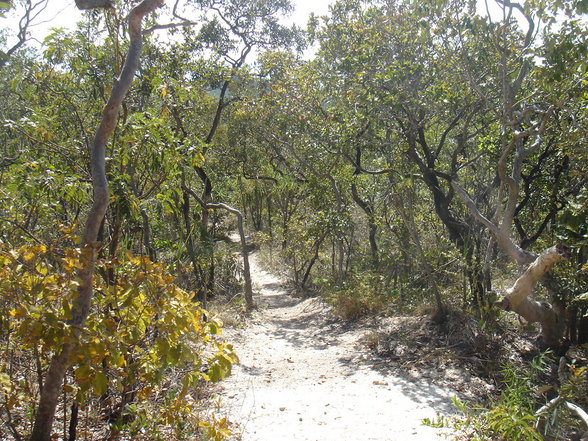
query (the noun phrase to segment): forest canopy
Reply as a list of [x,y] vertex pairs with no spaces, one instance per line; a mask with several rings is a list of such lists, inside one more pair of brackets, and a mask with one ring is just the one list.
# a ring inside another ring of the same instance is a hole
[[[288,0],[145,0],[141,1],[75,0],[84,18],[73,30],[54,29],[39,45],[34,27],[49,0],[0,2],[3,27],[0,33],[0,326],[1,435],[15,439],[49,440],[57,419],[75,435],[79,408],[99,408],[110,440],[128,436],[151,438],[175,430],[177,439],[199,431],[221,440],[225,422],[200,416],[190,388],[226,377],[237,360],[231,345],[218,338],[220,323],[207,309],[218,298],[253,309],[245,235],[270,251],[300,294],[324,296],[346,320],[369,314],[399,314],[425,308],[439,320],[452,320],[447,311],[460,308],[483,323],[514,314],[537,325],[541,348],[588,343],[588,87],[588,2],[573,0],[511,2],[489,0],[484,7],[467,0],[335,0],[326,16],[311,16],[306,29],[282,24],[293,8]],[[238,231],[242,262],[234,251],[232,233]]]

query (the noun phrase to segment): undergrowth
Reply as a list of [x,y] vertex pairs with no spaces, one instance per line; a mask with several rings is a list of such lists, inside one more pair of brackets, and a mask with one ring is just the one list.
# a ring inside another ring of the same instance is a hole
[[502,392],[487,405],[477,405],[464,402],[454,396],[453,404],[462,413],[461,417],[450,418],[442,416],[435,420],[423,420],[424,424],[436,427],[452,427],[469,439],[480,441],[502,440],[507,441],[561,441],[575,439],[580,439],[582,433],[587,429],[567,410],[566,403],[572,401],[584,403],[587,398],[586,368],[576,368],[574,362],[566,364],[564,359],[560,360],[560,384],[559,388],[549,384],[555,364],[554,356],[549,350],[534,357],[532,361],[525,365],[509,362],[504,363],[500,369]]
[[78,339],[71,333],[71,302],[75,297],[77,285],[76,271],[79,260],[79,249],[26,245],[16,249],[8,249],[0,244],[0,420],[0,439],[26,439],[31,429],[44,375],[56,348],[73,339],[75,346],[66,377],[57,417],[57,426],[68,427],[70,440],[77,435],[86,439],[170,439],[198,439],[202,434],[219,441],[226,433],[226,420],[211,418],[199,393],[209,384],[224,379],[238,360],[232,346],[220,338],[221,322],[193,302],[194,293],[181,290],[164,266],[128,252],[113,260],[98,262],[94,302],[82,334]]

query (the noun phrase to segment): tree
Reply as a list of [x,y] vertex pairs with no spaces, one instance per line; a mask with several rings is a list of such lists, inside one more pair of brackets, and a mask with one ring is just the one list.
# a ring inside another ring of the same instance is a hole
[[319,54],[323,61],[325,82],[331,93],[328,104],[336,123],[347,136],[332,149],[354,166],[356,175],[363,174],[375,177],[386,173],[393,181],[403,177],[395,165],[408,160],[413,164],[406,173],[420,175],[420,180],[430,192],[435,212],[465,259],[474,305],[483,304],[486,289],[477,264],[481,239],[479,228],[471,225],[467,215],[455,210],[454,193],[449,182],[464,168],[471,167],[480,156],[470,151],[468,144],[487,124],[483,116],[480,100],[472,93],[464,93],[452,70],[447,66],[457,66],[459,60],[454,48],[463,36],[461,32],[465,2],[446,2],[443,6],[431,4],[427,6],[388,2],[382,7],[376,2],[360,2],[348,1],[336,3],[332,17],[316,35],[322,44]]
[[[530,322],[540,322],[542,330],[541,334],[544,344],[557,347],[563,335],[564,325],[562,302],[553,305],[528,299],[536,283],[559,260],[569,256],[564,246],[551,247],[538,254],[524,248],[537,239],[547,224],[563,206],[557,205],[550,208],[544,221],[540,223],[536,233],[531,240],[516,218],[525,207],[529,198],[529,181],[541,174],[539,170],[545,157],[550,154],[550,144],[544,141],[548,135],[554,136],[553,129],[549,130],[557,108],[563,107],[565,102],[540,91],[542,85],[533,82],[531,75],[534,70],[533,47],[536,24],[531,11],[516,3],[499,1],[503,11],[503,25],[499,28],[489,27],[492,36],[497,57],[497,79],[501,85],[501,94],[496,95],[498,104],[494,111],[501,121],[500,138],[501,154],[497,164],[497,173],[500,183],[497,199],[497,206],[493,214],[494,221],[483,215],[466,192],[455,181],[451,183],[477,220],[487,227],[501,250],[517,263],[521,271],[520,277],[500,303],[503,309],[513,310]],[[542,148],[546,148],[536,167],[526,176],[522,173],[525,163]],[[526,21],[527,29],[522,35],[515,31],[514,13],[520,13]],[[544,277],[544,283],[556,301],[558,285]],[[521,246],[517,245],[511,236],[514,224],[521,235]],[[487,101],[492,101],[479,86],[473,85],[476,91]],[[519,201],[523,178],[525,183],[525,197]],[[578,75],[573,65],[569,75]]]
[[[18,3],[23,9],[21,17],[18,22],[18,31],[16,36],[17,41],[4,52],[0,51],[0,69],[2,69],[9,61],[12,55],[25,44],[29,37],[28,33],[30,28],[38,18],[40,14],[44,12],[48,5],[48,0],[42,0],[36,1],[28,0],[24,0]],[[4,4],[0,4],[0,9],[5,8]],[[7,7],[12,7],[11,2],[9,2]],[[2,17],[3,13],[0,13],[0,17]]]
[[[284,27],[278,23],[278,16],[289,12],[291,8],[290,2],[284,1],[261,2],[257,1],[244,3],[239,1],[225,3],[204,1],[200,5],[213,13],[203,25],[194,47],[199,50],[211,50],[215,55],[216,72],[209,86],[215,99],[212,109],[212,118],[207,126],[193,133],[199,141],[197,146],[200,160],[188,164],[182,187],[186,189],[183,196],[185,210],[184,219],[188,240],[192,240],[192,223],[188,215],[190,181],[188,170],[192,168],[202,185],[200,199],[205,203],[200,205],[200,239],[207,257],[207,275],[202,278],[203,286],[199,293],[198,299],[205,307],[208,296],[214,291],[215,272],[214,257],[214,233],[215,225],[210,225],[208,204],[212,202],[213,194],[213,180],[205,159],[215,152],[208,152],[215,144],[222,145],[224,140],[219,140],[218,132],[221,125],[221,118],[231,104],[243,99],[252,76],[245,64],[248,57],[254,49],[264,49],[289,45],[297,39],[297,29]],[[186,114],[175,107],[174,114],[178,132],[186,139],[191,129],[185,122]],[[193,260],[194,271],[201,274],[205,272]],[[193,245],[188,246],[193,249]]]
[[109,196],[105,167],[105,146],[116,125],[116,119],[122,103],[130,87],[137,69],[143,43],[142,28],[143,19],[164,3],[162,0],[145,0],[131,10],[128,20],[130,44],[122,71],[113,87],[108,101],[104,109],[101,122],[95,133],[92,149],[91,163],[92,167],[93,203],[87,219],[82,242],[83,249],[80,259],[80,269],[78,275],[80,282],[78,293],[72,308],[72,319],[70,325],[73,339],[64,342],[52,360],[45,378],[39,404],[37,408],[34,427],[31,436],[32,441],[49,441],[59,394],[71,352],[83,328],[90,309],[93,293],[93,279],[96,244],[99,229],[107,209]]

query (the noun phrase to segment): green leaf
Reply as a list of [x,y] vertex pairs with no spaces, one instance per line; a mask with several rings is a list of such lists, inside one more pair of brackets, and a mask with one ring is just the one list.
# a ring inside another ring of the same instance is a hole
[[224,373],[221,367],[218,363],[214,363],[208,371],[208,375],[211,381],[213,382],[217,382],[223,379],[224,379]]
[[106,376],[102,371],[98,371],[96,374],[94,379],[92,383],[93,389],[96,395],[100,396],[104,394],[107,390],[108,382],[108,380]]

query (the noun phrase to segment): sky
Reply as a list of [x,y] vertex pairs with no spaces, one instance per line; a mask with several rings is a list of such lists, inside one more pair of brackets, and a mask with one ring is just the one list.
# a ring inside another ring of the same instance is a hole
[[[56,27],[60,27],[73,29],[84,13],[76,8],[74,0],[48,0],[48,5],[40,16],[35,20],[36,24],[30,28],[31,41],[27,44],[41,46],[43,40],[49,33],[51,28]],[[310,13],[314,13],[319,16],[328,14],[330,4],[332,4],[337,0],[290,0],[295,8],[291,16],[283,20],[284,24],[295,24],[304,29],[306,27]],[[9,28],[13,37],[9,38],[7,46],[10,47],[12,42],[16,41],[15,35],[18,30],[18,22],[19,16],[11,17],[8,13],[6,18],[0,18],[0,32],[5,28]],[[492,16],[500,13],[493,1],[489,2]],[[478,9],[481,14],[485,14],[485,7],[483,10],[484,0],[478,0]]]
[[[76,8],[74,0],[49,0],[48,6],[38,20],[38,24],[31,28],[31,36],[41,42],[45,36],[49,33],[50,28],[55,27],[74,28],[77,21],[81,19],[83,13]],[[290,18],[283,21],[286,23],[294,23],[301,27],[305,28],[310,13],[313,12],[317,15],[323,15],[327,14],[329,5],[336,0],[292,0],[295,9]],[[5,27],[14,29],[13,34],[18,30],[18,18],[5,18],[0,21],[0,27]]]

